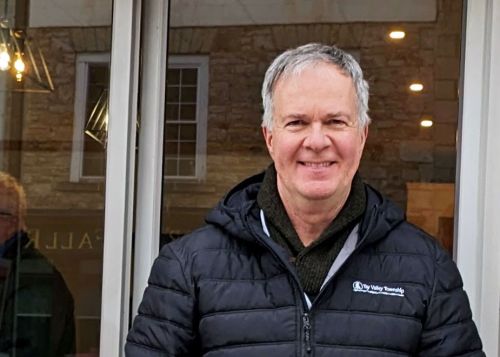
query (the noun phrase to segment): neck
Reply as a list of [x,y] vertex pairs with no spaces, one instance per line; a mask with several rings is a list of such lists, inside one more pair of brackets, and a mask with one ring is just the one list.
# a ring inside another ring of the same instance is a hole
[[307,247],[320,237],[321,234],[336,217],[346,202],[350,192],[350,188],[345,192],[341,192],[332,198],[321,200],[309,200],[302,197],[293,197],[287,194],[286,190],[280,184],[278,179],[278,191],[288,216],[302,243]]

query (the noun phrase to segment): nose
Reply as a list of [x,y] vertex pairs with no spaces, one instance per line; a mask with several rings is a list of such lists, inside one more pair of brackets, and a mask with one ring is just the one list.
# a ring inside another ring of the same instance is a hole
[[331,141],[324,127],[319,123],[313,123],[308,130],[307,135],[303,143],[305,147],[314,151],[318,152],[323,150],[331,145]]

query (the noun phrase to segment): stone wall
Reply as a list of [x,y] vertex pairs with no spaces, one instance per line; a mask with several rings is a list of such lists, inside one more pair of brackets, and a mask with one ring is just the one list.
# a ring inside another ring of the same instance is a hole
[[54,84],[55,90],[51,93],[24,93],[24,109],[20,179],[26,190],[29,207],[33,209],[102,209],[104,205],[104,197],[103,182],[95,183],[69,183],[73,137],[75,81],[75,72],[76,54],[83,52],[110,52],[111,28],[66,28],[30,29],[29,34],[44,53]]
[[[421,23],[359,23],[198,28],[173,28],[169,34],[169,54],[203,54],[209,56],[209,96],[207,144],[207,173],[205,182],[197,184],[167,184],[165,206],[168,213],[164,222],[164,231],[183,232],[187,226],[178,212],[188,212],[190,207],[198,207],[194,218],[192,213],[188,219],[191,225],[200,224],[202,216],[230,187],[246,176],[261,170],[270,162],[259,128],[261,115],[260,88],[265,71],[274,57],[286,49],[310,42],[332,43],[359,54],[361,64],[371,88],[370,114],[373,119],[360,171],[366,181],[385,193],[402,207],[406,207],[406,182],[455,182],[456,134],[458,115],[458,91],[461,33],[461,1],[441,0],[438,7],[438,17],[435,22]],[[387,36],[389,30],[397,27],[404,28],[407,37],[398,43],[390,41]],[[418,94],[409,92],[408,85],[414,80],[421,80],[425,90]],[[434,126],[430,128],[419,127],[420,118],[427,115],[433,118]]]

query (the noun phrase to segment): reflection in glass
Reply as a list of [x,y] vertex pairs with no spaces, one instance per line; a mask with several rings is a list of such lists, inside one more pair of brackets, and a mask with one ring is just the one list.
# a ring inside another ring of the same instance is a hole
[[[0,355],[5,352],[10,356],[99,356],[105,187],[107,122],[107,102],[109,83],[109,63],[111,47],[111,15],[112,1],[95,2],[95,6],[89,7],[80,2],[7,0],[1,2],[2,20],[28,36],[31,43],[42,51],[53,85],[50,90],[33,91],[28,78],[37,76],[32,66],[27,61],[22,83],[18,83],[10,71],[0,72],[0,170],[15,178],[26,194],[26,203],[22,219],[8,216],[14,212],[2,206],[1,225],[18,220],[17,230],[2,233],[3,259],[0,270],[4,289],[2,322],[0,336]],[[99,23],[95,23],[96,13],[100,14]],[[60,13],[73,15],[61,17]]]
[[0,171],[0,332],[0,355],[4,353],[17,356],[64,356],[75,352],[75,334],[74,301],[62,275],[48,259],[36,248],[28,235],[25,223],[27,204],[24,190],[12,176]]

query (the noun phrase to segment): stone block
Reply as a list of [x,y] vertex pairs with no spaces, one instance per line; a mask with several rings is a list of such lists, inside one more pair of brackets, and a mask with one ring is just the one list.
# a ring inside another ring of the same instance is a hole
[[273,38],[273,42],[274,42],[277,49],[282,50],[287,48],[291,46],[289,45],[290,41],[290,30],[286,27],[288,26],[273,26],[271,30],[271,31]]
[[454,80],[436,80],[434,83],[434,95],[436,99],[453,100],[457,100],[458,95],[457,86],[457,82]]
[[429,163],[433,163],[433,143],[426,141],[404,141],[400,143],[400,159],[406,162]]
[[[460,34],[462,25],[461,13],[453,13],[453,16],[440,16],[440,19],[438,21],[438,31],[443,34]],[[459,2],[458,0],[454,0],[452,1]]]
[[438,183],[449,182],[454,182],[456,177],[455,172],[455,167],[448,168],[436,167],[434,169],[434,182],[440,182]]
[[352,23],[348,24],[342,24],[339,31],[339,37],[337,42],[338,46],[343,47],[351,48],[356,47],[360,47],[363,38],[364,28],[364,24],[355,24]]
[[455,124],[441,123],[434,123],[433,138],[435,142],[441,145],[455,145],[457,136],[457,126],[455,122]]
[[267,34],[262,34],[257,36],[253,36],[252,38],[253,42],[253,49],[256,50],[266,51],[270,50],[274,50],[275,48],[274,44],[270,35],[266,33]]
[[418,169],[414,168],[403,168],[402,171],[402,179],[406,182],[412,182],[419,181],[420,177],[420,174]]
[[436,79],[452,79],[457,80],[459,76],[460,65],[460,61],[458,57],[438,57],[435,61],[434,69],[435,69],[434,75]]
[[453,57],[458,58],[460,54],[460,36],[457,34],[449,34],[445,35],[440,35],[438,38],[438,44],[436,48],[436,55],[440,57]]
[[425,28],[421,30],[420,31],[420,48],[423,49],[434,49],[436,45],[436,42],[435,29],[429,28]]
[[434,166],[444,168],[454,168],[456,164],[456,148],[453,146],[438,146],[434,148]]
[[423,163],[418,165],[418,169],[420,174],[420,181],[425,182],[432,182],[434,179],[434,168],[432,164]]
[[434,119],[436,123],[458,123],[458,103],[459,102],[455,101],[438,100],[434,102]]

